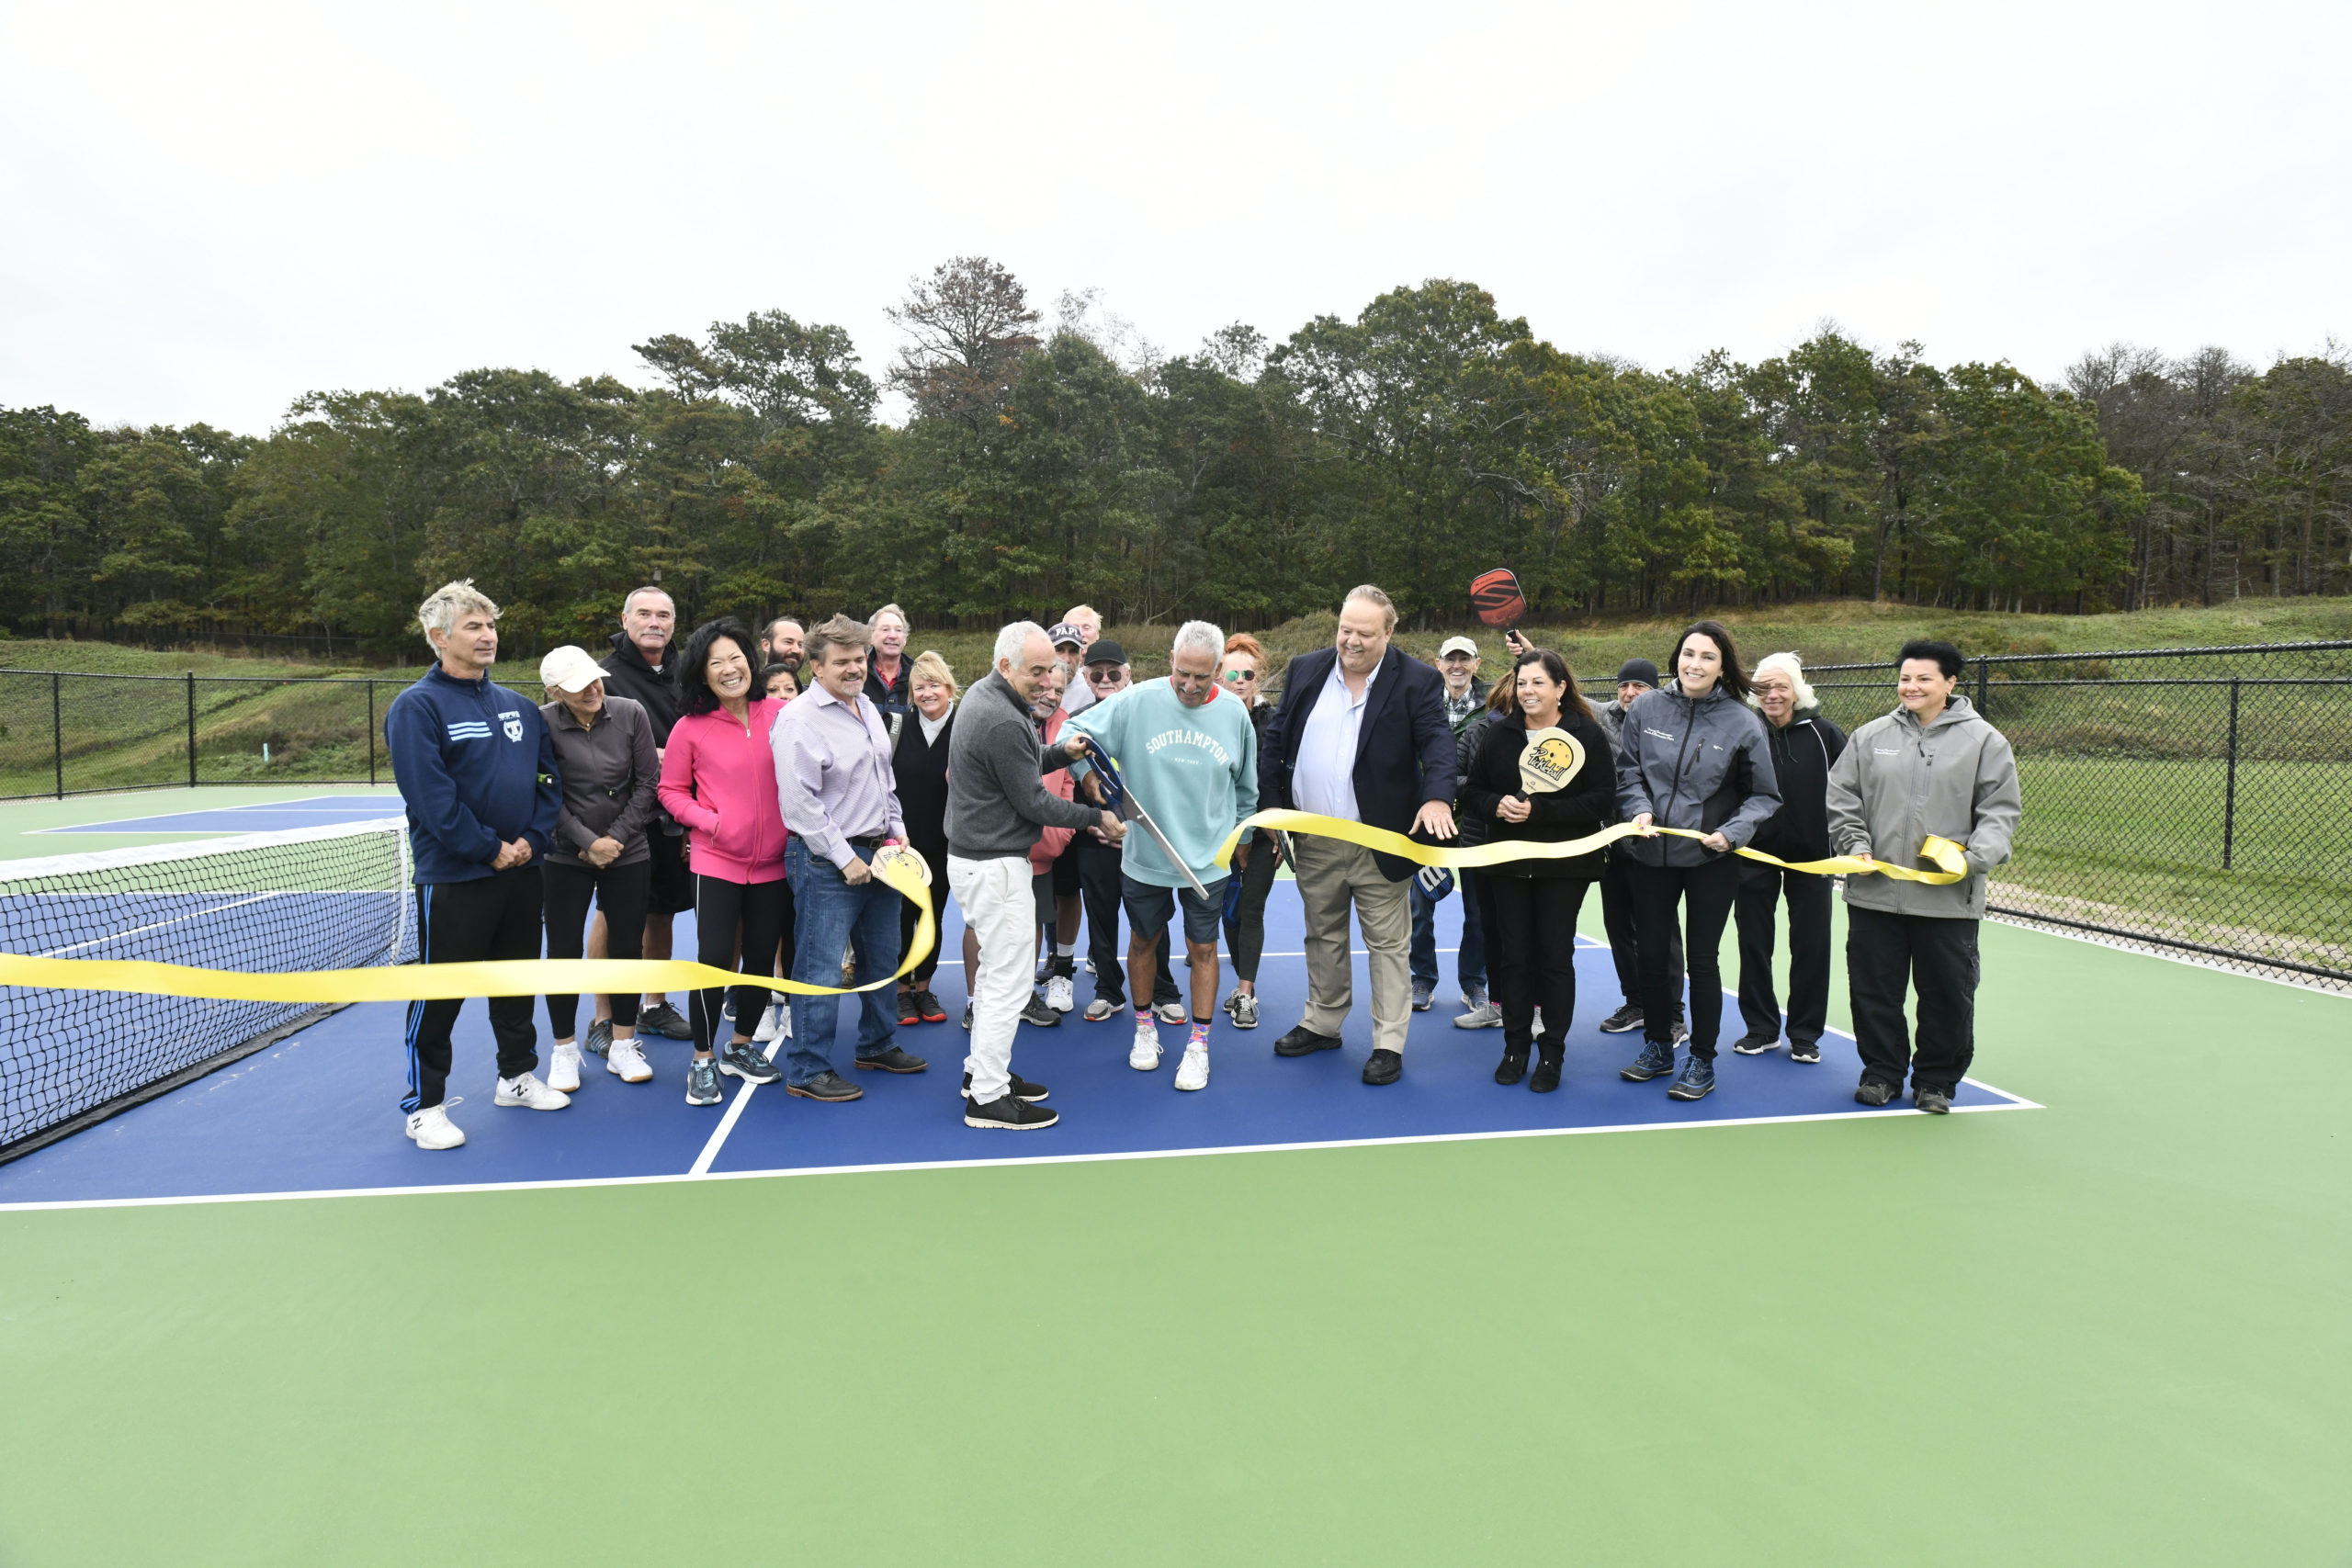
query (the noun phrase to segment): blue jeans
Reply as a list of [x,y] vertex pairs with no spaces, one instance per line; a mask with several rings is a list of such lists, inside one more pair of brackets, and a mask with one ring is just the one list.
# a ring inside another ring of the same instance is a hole
[[[853,887],[831,863],[810,854],[796,836],[787,846],[787,874],[794,890],[797,922],[792,977],[808,984],[838,986],[844,946],[854,950],[859,984],[882,979],[897,968],[899,961],[899,893],[876,878]],[[786,1055],[785,1080],[797,1087],[832,1070],[829,1054],[837,1030],[840,996],[792,996],[793,1035]],[[861,1060],[881,1055],[892,1047],[896,1019],[888,987],[864,993],[855,1054]],[[853,849],[862,860],[871,861],[870,852]]]
[[[1463,929],[1456,969],[1464,998],[1482,998],[1487,994],[1487,976],[1483,926],[1471,873],[1457,871],[1455,897],[1463,909]],[[1435,991],[1439,977],[1434,923],[1435,903],[1426,897],[1417,879],[1408,881],[1411,926],[1409,965],[1413,987]]]

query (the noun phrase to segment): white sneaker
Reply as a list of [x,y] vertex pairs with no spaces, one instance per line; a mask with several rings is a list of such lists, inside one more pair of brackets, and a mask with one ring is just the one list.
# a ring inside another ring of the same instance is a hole
[[1142,1024],[1137,1026],[1127,1063],[1132,1068],[1141,1071],[1154,1071],[1161,1060],[1162,1049],[1155,1025]]
[[1199,1043],[1188,1043],[1174,1081],[1174,1087],[1181,1090],[1197,1090],[1205,1089],[1209,1077],[1209,1059],[1206,1045]]
[[1071,1011],[1075,1006],[1073,979],[1069,976],[1054,975],[1047,978],[1046,986],[1046,1004],[1055,1011],[1065,1013]]
[[1096,975],[1098,972],[1090,956],[1083,960],[1082,966],[1084,972],[1091,976]]
[[461,1098],[411,1113],[406,1119],[405,1133],[423,1150],[440,1150],[461,1146],[466,1141],[464,1133],[449,1120],[447,1111],[448,1105],[462,1102]]
[[793,1039],[793,1023],[791,1008],[788,1001],[782,1001],[775,1004],[780,1021],[779,1029],[779,1038],[786,1040]]
[[560,1110],[570,1104],[569,1096],[549,1087],[531,1072],[517,1077],[498,1079],[493,1102],[499,1107],[517,1107],[539,1111]]
[[636,1040],[632,1039],[613,1041],[607,1058],[607,1071],[630,1083],[649,1082],[653,1075]]
[[554,1045],[547,1082],[550,1089],[566,1093],[577,1091],[580,1087],[580,1071],[582,1065],[582,1054],[576,1043],[560,1041]]
[[1159,1021],[1171,1025],[1182,1025],[1189,1021],[1189,1016],[1185,1004],[1180,1001],[1169,1001],[1157,1004],[1152,1010]]
[[766,1043],[779,1038],[782,1029],[778,1020],[778,1007],[773,1003],[763,1009],[761,1020],[753,1032],[752,1039],[757,1043]]
[[1501,1027],[1502,1021],[1498,1006],[1490,999],[1479,1003],[1453,1020],[1453,1026],[1459,1029],[1472,1030]]

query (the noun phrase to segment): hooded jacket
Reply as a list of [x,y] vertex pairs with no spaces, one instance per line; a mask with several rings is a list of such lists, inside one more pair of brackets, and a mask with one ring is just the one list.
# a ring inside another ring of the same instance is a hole
[[1784,728],[1763,719],[1782,806],[1758,829],[1748,847],[1792,862],[1826,858],[1832,854],[1825,796],[1829,773],[1848,744],[1846,736],[1814,705],[1797,709]]
[[1846,899],[1850,906],[1902,914],[1956,919],[1982,919],[1985,903],[1985,871],[2008,860],[2022,808],[2018,776],[2011,744],[1957,693],[1927,726],[1905,707],[1859,727],[1829,775],[1826,807],[1831,840],[1839,853],[1865,853],[1904,867],[1929,868],[1919,855],[1924,838],[1931,834],[1962,844],[1972,874],[1957,884],[1932,886],[1871,874],[1846,878]]
[[784,879],[788,833],[781,813],[770,734],[786,704],[759,697],[749,702],[745,720],[740,723],[722,707],[680,718],[663,752],[658,795],[663,807],[690,830],[687,863],[693,873],[748,886]]
[[[1665,687],[1638,696],[1625,716],[1617,766],[1619,807],[1623,821],[1649,812],[1656,826],[1722,832],[1733,849],[1747,846],[1757,829],[1781,804],[1763,718],[1716,683],[1702,698],[1687,698],[1671,681]],[[1619,845],[1632,859],[1652,866],[1694,867],[1723,858],[1693,840],[1663,836],[1623,840]]]

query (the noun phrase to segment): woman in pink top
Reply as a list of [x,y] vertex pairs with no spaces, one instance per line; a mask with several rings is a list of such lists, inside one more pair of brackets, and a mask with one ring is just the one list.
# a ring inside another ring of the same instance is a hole
[[[784,704],[755,694],[752,635],[733,618],[720,618],[697,627],[688,641],[681,670],[682,714],[664,749],[658,798],[689,831],[689,867],[695,878],[698,958],[701,963],[741,973],[770,973],[792,920],[792,898],[786,874],[786,844],[769,732]],[[721,1099],[718,1075],[726,1073],[753,1083],[775,1082],[783,1076],[753,1044],[750,1029],[764,1013],[770,992],[749,982],[736,986],[733,1037],[722,1052],[713,1053],[726,987],[697,990],[688,999],[695,1045],[685,1097],[690,1105],[717,1105]]]

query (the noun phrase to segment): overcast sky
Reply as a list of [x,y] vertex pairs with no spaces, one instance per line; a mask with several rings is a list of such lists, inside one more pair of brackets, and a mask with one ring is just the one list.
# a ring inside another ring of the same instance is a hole
[[2181,353],[2214,342],[2258,363],[2352,333],[2352,4],[1690,5],[1069,5],[260,6],[0,0],[0,405],[57,403],[105,423],[205,422],[261,433],[306,389],[425,386],[484,364],[648,379],[629,344],[770,308],[848,328],[877,377],[896,347],[883,311],[919,270],[974,252],[1011,266],[1039,303],[1084,287],[1170,352],[1236,319],[1281,339],[1317,312],[1351,316],[1381,289],[1436,276],[1475,279],[1553,343],[1669,367],[1717,345],[1751,361],[1797,344],[1826,318],[1877,347],[1917,337],[1935,362],[2005,358],[2046,379],[2086,349],[2120,337]]

